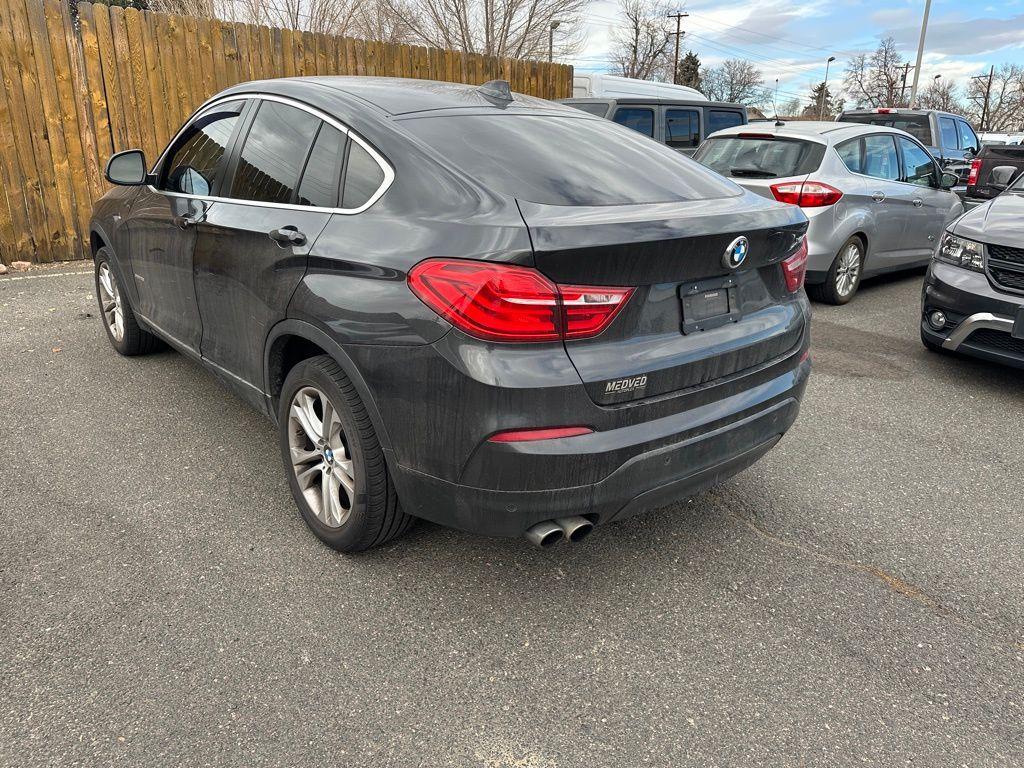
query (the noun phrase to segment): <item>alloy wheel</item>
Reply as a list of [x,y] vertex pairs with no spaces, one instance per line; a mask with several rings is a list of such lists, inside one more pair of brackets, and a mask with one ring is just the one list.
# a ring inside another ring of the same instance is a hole
[[300,489],[307,503],[321,523],[333,529],[342,526],[350,517],[356,493],[356,481],[354,464],[349,451],[349,445],[336,409],[325,394],[315,387],[305,386],[298,390],[293,397],[288,412],[288,437],[291,462]]
[[838,294],[844,298],[850,295],[857,285],[862,266],[860,247],[855,243],[849,243],[840,254],[836,272],[836,289]]
[[104,262],[99,269],[99,283],[100,301],[104,319],[111,334],[116,342],[121,342],[124,336],[124,319],[122,301],[116,280],[113,275],[108,264]]

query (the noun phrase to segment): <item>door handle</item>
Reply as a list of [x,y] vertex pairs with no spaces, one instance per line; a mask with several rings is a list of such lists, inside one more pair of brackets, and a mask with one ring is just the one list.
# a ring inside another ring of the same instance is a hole
[[303,233],[298,231],[296,227],[292,226],[286,226],[279,229],[274,229],[269,233],[269,237],[283,246],[287,245],[300,246],[306,244],[306,237]]
[[883,202],[886,196],[882,191],[877,191],[872,194],[872,199],[876,202]]
[[918,208],[922,207],[923,203],[923,200],[919,198],[915,198],[914,200],[913,198],[913,205]]

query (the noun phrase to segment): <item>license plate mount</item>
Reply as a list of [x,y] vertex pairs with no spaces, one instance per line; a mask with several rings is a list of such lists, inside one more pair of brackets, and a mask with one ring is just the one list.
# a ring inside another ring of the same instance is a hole
[[679,287],[682,315],[681,331],[686,335],[705,331],[738,321],[742,317],[739,309],[738,292],[735,276],[728,276],[684,283]]

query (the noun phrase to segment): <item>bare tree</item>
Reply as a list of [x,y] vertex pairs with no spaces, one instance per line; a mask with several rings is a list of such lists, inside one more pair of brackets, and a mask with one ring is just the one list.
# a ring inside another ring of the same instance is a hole
[[670,28],[667,16],[669,8],[659,0],[620,0],[620,12],[624,19],[623,24],[616,28],[612,38],[613,46],[611,59],[616,69],[616,73],[628,78],[668,80],[672,72],[672,48],[670,44]]
[[960,98],[958,85],[955,80],[935,79],[918,93],[915,106],[922,109],[932,109],[961,114],[965,112],[965,107]]
[[763,99],[764,92],[762,88],[763,78],[761,71],[748,61],[740,59],[730,59],[715,67],[706,68],[701,77],[701,90],[709,99],[747,104]]
[[[263,25],[328,34],[350,34],[355,24],[355,20],[369,5],[377,3],[381,0],[217,0],[227,6],[224,12],[218,12],[217,16],[242,20]],[[214,0],[157,0],[161,2],[211,2]]]
[[413,40],[424,45],[502,57],[546,59],[552,22],[560,23],[554,37],[554,52],[559,57],[576,52],[582,44],[582,13],[590,0],[407,0],[400,9],[394,0],[380,0],[391,4],[406,22]]
[[905,81],[908,70],[906,64],[897,50],[895,41],[891,36],[882,40],[875,52],[870,55],[862,54],[855,56],[849,61],[844,79],[845,89],[859,106],[880,107],[897,107],[906,105],[905,92]]
[[[983,111],[988,83],[988,77],[973,78],[968,82],[967,91],[968,111],[974,123],[981,130],[998,132],[1024,130],[1024,65],[1005,63],[996,67],[988,95],[988,109]],[[985,125],[981,126],[981,117],[985,111]]]

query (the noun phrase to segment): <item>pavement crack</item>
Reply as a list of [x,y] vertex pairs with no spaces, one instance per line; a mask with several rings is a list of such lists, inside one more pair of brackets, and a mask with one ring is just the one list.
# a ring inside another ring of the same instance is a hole
[[[921,588],[879,567],[836,557],[770,532],[755,520],[730,509],[730,504],[724,505],[728,515],[742,524],[759,539],[785,549],[793,551],[812,559],[832,566],[867,575],[882,583],[890,590],[926,608],[936,615],[960,626],[986,635],[1002,646],[1007,646],[1017,651],[1024,651],[1024,642],[1012,635],[1009,639],[1003,634],[961,615]],[[719,495],[720,501],[727,501]]]

